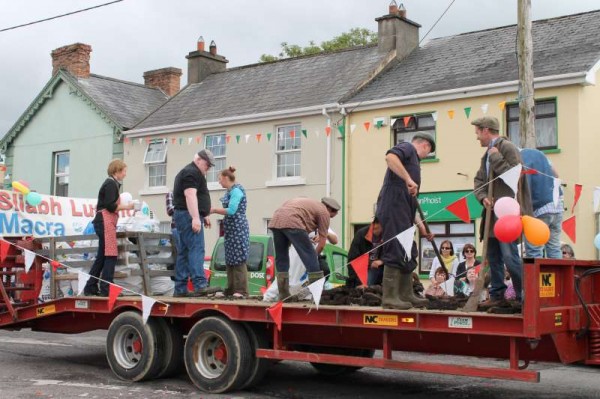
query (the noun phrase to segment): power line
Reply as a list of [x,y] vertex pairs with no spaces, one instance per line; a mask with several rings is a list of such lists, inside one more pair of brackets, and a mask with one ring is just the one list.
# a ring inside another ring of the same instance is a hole
[[456,0],[452,0],[452,1],[438,19],[429,30],[423,37],[420,41],[419,44],[420,45],[421,43],[427,36],[435,27],[438,23],[444,16]]
[[3,32],[19,28],[36,24],[56,19],[68,16],[87,11],[114,4],[125,0],[116,0],[111,2],[102,4],[71,12],[39,20],[7,28],[0,29],[0,33]]

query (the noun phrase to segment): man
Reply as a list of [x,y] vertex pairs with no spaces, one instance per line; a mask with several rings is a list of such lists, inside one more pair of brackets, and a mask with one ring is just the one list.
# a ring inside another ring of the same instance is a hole
[[[527,180],[530,191],[533,210],[533,216],[543,221],[550,228],[550,239],[545,245],[537,246],[525,241],[526,257],[539,258],[544,257],[544,250],[546,258],[561,259],[562,255],[560,245],[560,239],[562,227],[563,202],[560,187],[553,186],[560,183],[553,178],[558,177],[556,171],[544,153],[536,149],[526,149],[520,150],[524,168],[538,172],[534,174],[527,174]],[[557,190],[557,203],[554,203],[554,190]]]
[[[493,206],[493,201],[503,197],[510,197],[514,198],[516,193],[498,177],[515,166],[521,163],[520,151],[514,144],[504,137],[499,137],[499,123],[496,117],[482,117],[473,121],[476,137],[480,142],[481,146],[487,149],[481,160],[481,165],[474,180],[475,195],[484,207],[480,234],[482,238],[485,224],[485,209]],[[495,217],[492,212],[489,229],[489,238],[487,244],[487,260],[490,268],[491,280],[491,286],[489,290],[490,298],[479,306],[483,309],[505,305],[504,294],[506,290],[504,268],[505,264],[512,279],[518,302],[521,302],[522,286],[522,263],[518,250],[517,242],[503,243],[494,236],[493,225],[495,221]],[[521,178],[520,191],[517,196],[521,206],[522,213],[531,214],[530,196],[526,180]],[[490,200],[487,196],[489,181],[493,186],[493,199]]]
[[[435,152],[435,142],[431,134],[423,132],[417,132],[410,142],[401,142],[386,152],[386,160],[388,167],[381,190],[378,197],[376,215],[382,226],[384,244],[382,259],[384,266],[382,289],[383,293],[382,304],[383,308],[404,310],[416,306],[424,306],[428,303],[426,299],[415,297],[412,287],[412,272],[416,268],[417,250],[414,241],[410,255],[406,254],[402,246],[395,236],[413,226],[415,222],[417,209],[417,196],[421,182],[420,167],[420,160],[424,158],[431,152]],[[418,223],[421,234],[431,241],[433,235],[426,233],[423,223]]]
[[[176,176],[173,191],[174,215],[175,225],[179,235],[179,245],[175,269],[175,288],[174,297],[201,296],[219,291],[208,288],[203,266],[205,251],[204,233],[203,227],[211,228],[209,216],[211,207],[210,197],[205,176],[209,169],[215,165],[214,155],[208,150],[202,150],[194,155],[193,161],[182,169]],[[191,279],[195,290],[189,294],[187,289],[188,275]]]
[[[321,202],[307,198],[297,198],[286,201],[282,206],[275,211],[269,225],[273,233],[276,257],[277,282],[280,299],[290,298],[289,285],[289,270],[290,264],[288,251],[291,244],[295,248],[307,271],[309,284],[324,277],[324,273],[320,268],[318,257],[326,243],[330,221],[338,213],[340,206],[336,200],[326,196]],[[315,249],[312,244],[309,233],[317,230],[318,241]]]
[[[172,244],[174,247],[175,254],[179,254],[179,235],[175,224],[174,215],[175,209],[173,203],[173,194],[170,190],[166,195],[165,199],[166,201],[166,211],[168,216],[171,217],[171,234],[173,239]],[[170,271],[174,269],[174,264],[167,267]],[[171,279],[173,280],[176,278],[172,275]]]
[[[380,221],[375,217],[371,224],[360,229],[356,232],[348,252],[348,263],[352,261],[365,253],[369,252],[367,285],[381,285],[383,278],[383,262],[381,259],[381,247],[371,251],[375,246],[379,246],[382,242],[382,230]],[[348,272],[350,276],[346,282],[346,286],[350,288],[355,288],[363,285],[352,266],[350,264]]]

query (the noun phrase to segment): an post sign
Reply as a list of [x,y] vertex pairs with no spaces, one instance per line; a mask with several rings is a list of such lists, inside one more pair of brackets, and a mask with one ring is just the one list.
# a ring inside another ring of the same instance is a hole
[[423,211],[424,215],[428,222],[436,222],[459,221],[461,220],[445,208],[461,198],[466,196],[467,204],[471,218],[472,219],[480,218],[482,211],[482,206],[476,198],[472,191],[454,191],[452,192],[420,193],[418,197],[419,202]]

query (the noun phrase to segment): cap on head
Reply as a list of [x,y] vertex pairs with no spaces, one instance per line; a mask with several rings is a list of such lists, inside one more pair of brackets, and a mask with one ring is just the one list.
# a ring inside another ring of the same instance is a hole
[[215,159],[213,153],[209,150],[205,149],[201,149],[197,154],[200,158],[205,160],[211,167],[215,165]]
[[489,116],[485,116],[485,117],[478,118],[471,122],[471,124],[480,128],[486,128],[498,131],[500,130],[499,123],[498,119],[494,117]]
[[430,133],[424,132],[419,132],[414,135],[412,139],[422,139],[428,141],[431,147],[431,151],[429,152],[435,152],[436,147],[434,138],[433,137]]
[[322,203],[328,207],[336,211],[339,211],[341,207],[340,205],[334,198],[330,197],[323,197],[321,200]]

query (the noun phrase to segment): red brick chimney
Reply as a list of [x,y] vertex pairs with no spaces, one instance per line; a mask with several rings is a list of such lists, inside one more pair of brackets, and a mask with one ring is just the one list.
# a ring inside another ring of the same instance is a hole
[[81,78],[88,78],[90,74],[90,54],[92,50],[91,46],[83,43],[76,43],[70,45],[64,46],[56,49],[51,52],[53,70],[52,75],[55,75],[60,68],[65,69],[75,76]]
[[203,38],[201,35],[197,41],[197,50],[189,53],[186,57],[188,60],[188,84],[192,84],[201,82],[208,76],[214,73],[225,72],[228,61],[225,57],[217,54],[217,47],[214,40],[210,42],[209,51],[205,51],[205,43]]
[[180,80],[182,73],[182,69],[171,67],[144,72],[143,77],[144,77],[145,85],[149,87],[161,89],[164,93],[171,97],[177,93],[180,89]]

